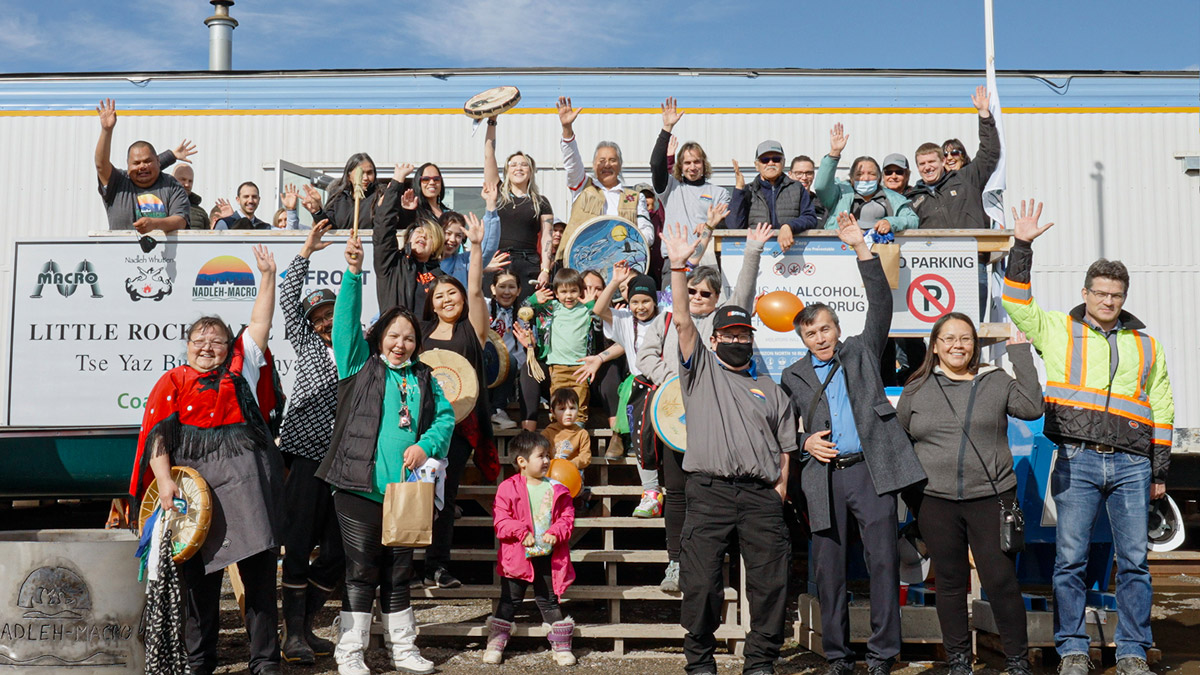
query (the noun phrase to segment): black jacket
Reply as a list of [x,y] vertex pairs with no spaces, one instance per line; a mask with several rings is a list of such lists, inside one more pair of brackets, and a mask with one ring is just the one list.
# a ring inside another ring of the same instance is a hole
[[[338,489],[369,491],[373,489],[373,475],[377,442],[387,379],[386,366],[376,354],[372,354],[359,372],[338,382],[338,403],[330,449],[315,475]],[[420,406],[416,421],[417,440],[429,429],[436,414],[435,399],[431,386],[432,370],[424,363],[414,362],[412,367],[418,381]]]
[[980,145],[974,160],[959,171],[947,171],[937,183],[928,186],[922,179],[904,194],[909,198],[918,217],[920,229],[990,229],[990,220],[983,211],[982,190],[999,162],[1000,144],[994,117],[979,118]]
[[733,229],[743,229],[752,228],[760,222],[770,222],[776,230],[786,224],[791,226],[793,234],[819,227],[810,193],[797,181],[793,180],[785,174],[780,177],[775,197],[775,219],[771,218],[770,204],[764,192],[765,184],[757,174],[743,189],[734,189],[731,194],[730,213],[726,220],[726,227]]
[[414,212],[403,209],[399,204],[406,185],[391,181],[384,190],[374,211],[374,226],[372,234],[374,265],[378,307],[381,313],[395,306],[400,306],[408,309],[418,316],[423,314],[426,295],[428,290],[438,277],[444,275],[438,259],[431,257],[427,262],[420,262],[412,255],[407,239],[402,250],[396,236],[401,229],[416,222]]
[[[889,333],[892,315],[892,293],[879,259],[876,255],[872,260],[858,262],[869,304],[864,331],[839,343],[835,353],[841,362],[866,463],[878,495],[892,493],[925,480],[925,474],[905,431],[898,421],[895,409],[886,397],[880,371],[881,354]],[[830,465],[815,460],[802,449],[810,435],[831,428],[831,415],[827,396],[823,394],[814,409],[810,409],[812,399],[822,384],[813,368],[812,355],[808,354],[787,368],[781,376],[780,387],[789,395],[798,415],[802,418],[804,431],[798,434],[797,442],[801,450],[801,485],[808,504],[811,530],[818,532],[832,527],[829,485]]]
[[[354,205],[353,190],[346,190],[336,194],[320,209],[312,215],[314,223],[327,219],[333,229],[352,229],[353,225]],[[372,229],[377,199],[380,193],[378,182],[373,182],[365,191],[364,196],[359,205],[359,229]]]

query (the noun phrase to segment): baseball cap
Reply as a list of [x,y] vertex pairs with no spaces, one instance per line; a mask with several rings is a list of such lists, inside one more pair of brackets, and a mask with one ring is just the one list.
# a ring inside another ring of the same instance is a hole
[[302,309],[304,317],[307,319],[316,308],[327,304],[333,304],[336,298],[335,294],[329,289],[319,289],[308,294],[302,301]]
[[657,286],[654,280],[650,276],[642,274],[636,276],[629,282],[626,294],[630,300],[637,295],[645,295],[655,299],[657,298]]
[[908,161],[904,155],[899,153],[893,153],[886,156],[882,164],[882,167],[893,166],[897,166],[906,170],[909,169]]
[[726,305],[719,308],[714,315],[713,328],[713,332],[731,327],[742,326],[749,328],[753,331],[754,329],[751,323],[751,316],[749,312],[743,308],[735,305]]
[[783,155],[784,153],[781,143],[774,140],[767,140],[758,144],[755,155],[756,159],[761,156],[770,152],[774,152]]

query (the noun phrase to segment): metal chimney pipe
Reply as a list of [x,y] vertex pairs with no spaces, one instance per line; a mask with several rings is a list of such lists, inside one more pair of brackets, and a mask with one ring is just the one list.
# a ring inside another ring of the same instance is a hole
[[214,7],[215,14],[204,20],[209,29],[209,71],[229,71],[232,67],[232,36],[233,30],[239,23],[229,15],[229,7],[235,4],[233,0],[209,0]]

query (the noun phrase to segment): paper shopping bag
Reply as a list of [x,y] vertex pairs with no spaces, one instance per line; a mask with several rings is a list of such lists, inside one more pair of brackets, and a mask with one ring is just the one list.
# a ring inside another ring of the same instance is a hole
[[383,509],[382,544],[386,546],[403,547],[428,547],[432,541],[435,484],[427,482],[403,482],[387,484]]
[[891,289],[897,289],[899,285],[900,255],[900,248],[899,244],[892,244],[874,243],[873,250],[879,257],[888,282]]

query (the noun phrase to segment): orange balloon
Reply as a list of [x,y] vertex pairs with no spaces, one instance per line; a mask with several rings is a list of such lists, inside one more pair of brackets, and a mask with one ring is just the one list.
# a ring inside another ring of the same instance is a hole
[[560,483],[568,489],[572,498],[577,497],[582,488],[582,474],[570,461],[560,458],[556,458],[551,460],[547,473],[547,477]]
[[756,312],[763,323],[769,328],[778,332],[790,332],[794,330],[794,319],[804,307],[804,303],[794,294],[787,291],[780,290],[765,294],[758,299],[756,305]]

